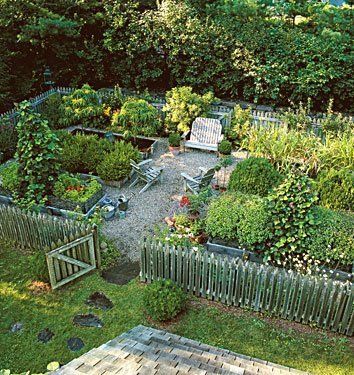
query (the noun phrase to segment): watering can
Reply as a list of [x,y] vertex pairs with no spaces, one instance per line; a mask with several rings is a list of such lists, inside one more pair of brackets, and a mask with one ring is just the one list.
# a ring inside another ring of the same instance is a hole
[[122,193],[118,198],[118,210],[121,211],[127,211],[128,209],[128,204],[131,198],[126,198]]

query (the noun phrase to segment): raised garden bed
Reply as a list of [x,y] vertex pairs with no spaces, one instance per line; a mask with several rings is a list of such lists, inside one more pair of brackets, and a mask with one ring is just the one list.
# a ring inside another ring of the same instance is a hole
[[[154,153],[157,143],[156,139],[139,136],[130,141],[132,145],[138,149],[144,159],[149,158]],[[81,133],[88,135],[97,135],[101,138],[103,138],[107,132],[107,131],[96,129],[89,128],[85,128],[78,126],[69,128],[68,129],[69,132],[75,135]],[[119,133],[112,133],[116,141],[120,141],[125,140],[123,135]]]
[[[234,258],[239,258],[243,260],[246,260],[260,264],[264,264],[263,257],[260,255],[253,252],[241,249],[237,247],[229,246],[221,243],[221,241],[209,239],[205,246],[208,252],[219,254]],[[331,270],[325,267],[321,267],[331,278],[342,281],[353,281],[353,274],[345,272],[341,270]]]

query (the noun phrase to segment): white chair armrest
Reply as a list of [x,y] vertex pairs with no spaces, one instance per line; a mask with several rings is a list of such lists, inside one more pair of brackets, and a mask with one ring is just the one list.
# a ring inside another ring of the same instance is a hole
[[143,161],[139,163],[138,162],[138,166],[143,166],[152,162],[154,160],[150,159],[148,159]]
[[199,181],[196,180],[187,174],[185,173],[181,173],[181,176],[187,180],[191,182],[193,182],[199,185]]
[[192,130],[187,130],[189,131],[184,132],[181,137],[183,140],[186,140],[187,137],[191,131]]
[[201,174],[205,174],[208,170],[209,169],[202,167],[200,167],[198,168],[201,173]]

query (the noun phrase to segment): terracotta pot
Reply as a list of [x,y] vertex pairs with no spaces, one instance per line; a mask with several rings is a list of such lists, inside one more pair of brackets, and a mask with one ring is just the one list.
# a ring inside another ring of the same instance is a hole
[[180,146],[178,147],[169,146],[169,150],[173,156],[175,156],[179,155],[180,151]]

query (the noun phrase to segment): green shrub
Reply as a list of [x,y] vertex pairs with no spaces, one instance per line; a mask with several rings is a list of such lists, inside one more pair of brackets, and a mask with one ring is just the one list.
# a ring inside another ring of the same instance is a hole
[[243,110],[241,106],[237,105],[234,109],[231,122],[230,128],[226,132],[227,137],[239,146],[240,146],[242,142],[253,125],[253,119],[251,113],[251,108],[246,108],[248,109]]
[[58,179],[54,185],[53,193],[56,197],[69,200],[73,202],[84,203],[90,199],[94,195],[102,189],[101,184],[95,179],[91,179],[87,181],[84,181],[81,179],[63,172],[58,178]]
[[229,182],[228,189],[232,191],[238,191],[247,194],[253,194],[262,196],[266,196],[270,190],[277,186],[280,182],[282,178],[280,174],[267,159],[251,157],[237,164],[235,168],[231,173]]
[[9,159],[14,157],[16,151],[17,139],[17,133],[15,127],[11,124],[9,120],[1,119],[0,124],[0,162],[5,161]]
[[121,89],[119,85],[115,85],[113,89],[113,91],[109,91],[106,89],[100,89],[98,92],[101,94],[102,100],[105,105],[113,110],[115,110],[120,109],[124,102],[124,97]]
[[172,319],[180,313],[185,307],[187,299],[187,296],[180,287],[179,287],[170,280],[162,280],[160,281],[155,281],[146,287],[144,291],[143,302],[144,300],[144,306],[147,313],[154,321],[164,321]]
[[132,159],[136,161],[140,160],[140,154],[138,150],[133,147],[131,143],[126,143],[123,141],[115,142],[115,146],[113,151],[109,153],[106,153],[103,159],[97,167],[97,172],[100,177],[104,180],[109,181],[118,181],[126,177],[130,174],[131,170],[130,161]]
[[338,170],[334,169],[330,169],[329,171],[324,171],[319,174],[317,182],[317,187],[319,195],[320,203],[324,207],[335,209],[354,210],[354,170],[346,169],[342,169]]
[[120,111],[116,112],[113,116],[112,121],[112,126],[114,130],[121,132],[128,131],[135,135],[154,136],[160,132],[161,122],[159,115],[158,110],[146,101],[142,99],[131,98],[124,103]]
[[318,223],[315,235],[308,237],[307,244],[307,252],[316,259],[325,262],[330,262],[330,266],[345,265],[351,265],[354,261],[354,214],[339,211],[335,211],[321,207],[316,207],[315,212],[315,216]]
[[14,162],[7,165],[0,170],[1,187],[5,190],[12,193],[18,191],[19,185],[18,169],[19,167],[18,163]]
[[236,241],[240,246],[244,246],[252,250],[265,241],[269,236],[268,226],[269,216],[266,209],[265,201],[260,197],[238,193],[225,194],[212,201],[207,214],[206,221],[206,230],[209,235],[228,241]]
[[170,131],[177,131],[185,132],[189,130],[193,121],[197,118],[195,117],[206,116],[210,109],[215,96],[211,92],[201,95],[192,92],[192,87],[183,86],[181,87],[176,87],[166,93],[166,100],[167,102],[163,109],[166,114],[165,123]]
[[277,187],[267,199],[267,210],[271,216],[270,228],[272,235],[270,239],[270,245],[265,252],[266,259],[271,259],[280,260],[287,256],[302,253],[306,251],[306,242],[308,237],[315,235],[315,218],[313,212],[314,205],[317,199],[316,195],[313,193],[311,181],[307,176],[299,172],[293,172],[288,174],[287,178]]
[[230,141],[226,140],[222,140],[218,146],[218,150],[221,154],[226,155],[230,155],[232,151],[232,145]]
[[106,139],[101,139],[96,135],[79,134],[64,136],[63,146],[61,156],[62,168],[66,171],[73,173],[97,173],[97,168],[104,158],[106,153],[112,151],[115,146]]
[[339,113],[340,114],[335,114],[333,111],[333,99],[331,99],[328,106],[326,114],[326,116],[324,119],[321,123],[321,127],[323,132],[326,133],[331,132],[335,134],[341,133],[354,127],[353,121]]
[[60,93],[56,93],[49,96],[44,105],[44,107],[42,111],[41,112],[41,116],[48,121],[48,124],[51,129],[60,129],[67,126],[61,122],[62,115],[63,117],[62,108],[62,99]]
[[105,107],[100,102],[97,92],[88,85],[86,84],[81,88],[62,98],[62,104],[60,108],[62,114],[60,122],[60,126],[66,127],[74,125],[82,125],[86,127],[94,127],[103,128],[109,124],[109,118],[105,114]]
[[181,143],[181,137],[179,133],[170,133],[168,139],[169,145],[172,147],[179,147]]
[[311,101],[309,99],[306,106],[300,103],[298,108],[294,109],[290,109],[286,111],[281,114],[280,119],[282,121],[286,124],[289,129],[303,131],[312,130],[312,120],[310,116],[311,105]]

